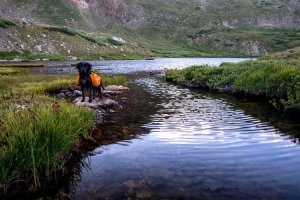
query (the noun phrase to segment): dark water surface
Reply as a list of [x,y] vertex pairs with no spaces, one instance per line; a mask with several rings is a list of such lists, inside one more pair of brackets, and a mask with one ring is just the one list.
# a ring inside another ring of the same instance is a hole
[[128,98],[128,104],[123,104],[124,110],[111,116],[112,123],[105,127],[100,127],[102,131],[117,135],[121,132],[131,132],[138,135],[135,139],[121,141],[114,144],[99,146],[85,161],[90,164],[80,175],[81,179],[73,189],[72,199],[191,199],[300,199],[300,181],[299,177],[300,155],[300,149],[294,135],[299,135],[299,126],[263,104],[246,102],[222,95],[215,95],[208,93],[176,86],[165,82],[163,77],[137,74],[128,76],[128,85],[131,89],[130,93],[125,94]]
[[[150,61],[116,61],[94,62],[94,67],[111,74],[125,73],[128,79],[128,85],[131,91],[123,94],[120,98],[125,97],[129,100],[122,104],[123,109],[119,112],[110,115],[105,125],[101,125],[99,129],[104,133],[118,136],[123,134],[132,135],[133,139],[125,139],[110,145],[101,145],[82,161],[85,165],[69,187],[74,200],[89,199],[228,199],[285,199],[292,200],[300,199],[300,150],[298,142],[300,126],[295,119],[290,119],[270,108],[267,104],[250,102],[225,95],[217,95],[206,92],[190,89],[166,83],[162,75],[151,76],[147,73],[131,73],[139,71],[163,70],[165,68],[182,68],[190,65],[199,64],[197,59],[161,59]],[[212,60],[217,66],[220,60]],[[240,60],[225,60],[236,62]]]

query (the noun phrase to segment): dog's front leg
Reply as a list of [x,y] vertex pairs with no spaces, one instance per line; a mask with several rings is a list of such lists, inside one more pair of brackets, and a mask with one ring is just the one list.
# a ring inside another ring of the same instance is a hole
[[92,85],[89,89],[89,101],[91,104],[92,100]]
[[82,94],[82,98],[81,102],[84,102],[85,101],[84,88],[82,85],[81,87]]

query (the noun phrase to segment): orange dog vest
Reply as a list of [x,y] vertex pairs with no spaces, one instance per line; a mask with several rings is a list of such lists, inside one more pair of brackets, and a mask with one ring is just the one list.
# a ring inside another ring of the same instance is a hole
[[[91,73],[90,76],[92,83],[93,87],[99,87],[100,85],[101,83],[102,85],[102,80],[100,76],[99,76],[95,73]],[[76,80],[76,85],[79,86],[80,86],[80,77],[78,74]]]

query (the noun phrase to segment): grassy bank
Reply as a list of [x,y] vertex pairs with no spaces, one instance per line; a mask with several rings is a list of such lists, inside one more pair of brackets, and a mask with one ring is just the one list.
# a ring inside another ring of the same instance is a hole
[[[43,181],[55,179],[55,174],[63,171],[70,158],[71,152],[77,150],[80,140],[89,138],[94,124],[92,120],[93,116],[93,112],[84,108],[78,107],[68,102],[59,100],[53,97],[44,94],[48,91],[53,90],[58,88],[75,87],[76,77],[77,74],[55,75],[29,74],[26,69],[10,68],[0,68],[0,174],[0,196],[6,193],[13,186],[19,183],[26,183],[34,188],[41,186]],[[111,84],[120,84],[124,85],[126,81],[124,77],[120,76],[111,77],[103,76],[104,85]]]
[[[300,79],[299,60],[295,59],[280,59],[276,60],[276,54],[253,61],[246,61],[238,63],[222,63],[220,67],[202,66],[194,66],[181,70],[170,70],[166,71],[166,78],[177,83],[186,84],[192,86],[199,87],[218,92],[223,92],[233,94],[243,95],[258,99],[268,99],[275,107],[284,111],[300,111]],[[294,49],[292,54],[297,54],[300,49]],[[282,52],[283,56],[286,53]]]

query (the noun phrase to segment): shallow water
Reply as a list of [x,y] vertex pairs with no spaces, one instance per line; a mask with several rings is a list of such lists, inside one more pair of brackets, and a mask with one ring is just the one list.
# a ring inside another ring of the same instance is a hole
[[94,150],[84,161],[89,165],[78,175],[80,180],[72,188],[72,199],[216,199],[300,199],[299,159],[300,151],[296,135],[300,133],[298,124],[274,111],[264,104],[247,102],[223,95],[215,95],[202,91],[192,90],[164,82],[163,76],[150,76],[145,73],[143,74],[128,75],[128,85],[131,89],[130,93],[124,94],[128,99],[121,113],[112,114],[108,120],[111,120],[110,124],[99,128],[106,132],[117,135],[130,132],[137,135],[134,139],[121,141],[111,145],[102,145]]

